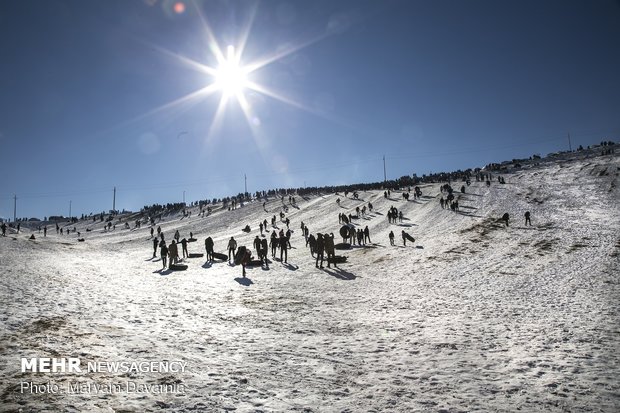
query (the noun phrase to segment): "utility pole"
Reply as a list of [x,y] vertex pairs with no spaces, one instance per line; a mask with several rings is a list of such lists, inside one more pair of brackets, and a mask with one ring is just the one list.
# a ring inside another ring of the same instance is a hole
[[246,193],[247,195],[247,176],[245,173],[244,176],[245,185],[244,186],[245,188],[244,197]]
[[384,184],[387,181],[386,176],[386,170],[385,155],[383,157],[383,161],[384,177]]
[[113,213],[117,212],[116,211],[115,206],[116,188],[117,187],[114,187],[113,194]]
[[571,144],[570,133],[568,133],[568,139],[569,147],[569,151],[572,152],[572,148]]
[[72,202],[70,199],[69,208],[69,217],[71,220],[72,216]]
[[183,194],[183,204],[185,204],[185,192],[186,192],[184,189]]
[[13,222],[16,222],[16,205],[17,197],[15,193],[14,196],[14,217]]

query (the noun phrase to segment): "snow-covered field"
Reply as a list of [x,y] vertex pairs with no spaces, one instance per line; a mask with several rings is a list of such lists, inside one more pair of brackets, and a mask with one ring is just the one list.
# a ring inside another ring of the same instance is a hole
[[[619,155],[550,162],[505,174],[506,185],[473,183],[460,198],[460,214],[439,208],[439,184],[422,185],[423,198],[406,202],[397,191],[387,200],[380,191],[361,192],[359,201],[332,194],[296,198],[299,209],[289,208],[293,238],[287,266],[275,260],[268,269],[248,268],[248,280],[241,279],[241,268],[218,261],[211,266],[202,258],[186,259],[187,272],[160,271],[162,262],[153,259],[149,228],[101,232],[103,224],[86,221],[76,225],[87,241],[78,243],[76,234],[60,236],[53,231],[29,241],[30,231],[0,239],[0,411],[225,411],[403,412],[522,411],[618,412],[620,408],[620,177]],[[205,218],[168,217],[161,225],[168,242],[177,228],[185,238],[191,230],[199,240],[189,245],[190,252],[203,252],[204,237],[213,236],[217,252],[224,252],[229,236],[250,247],[260,222],[280,213],[281,200],[271,199],[264,210],[261,202],[251,202],[232,212],[220,210]],[[300,230],[301,220],[314,232],[339,234],[338,212],[349,212],[371,201],[376,211],[355,223],[369,228],[373,244],[343,252],[350,258],[337,269],[316,269]],[[21,373],[21,357],[79,357],[82,362],[187,362],[186,372],[72,373]],[[130,381],[138,385],[159,384],[183,390],[171,393],[90,391],[68,394],[22,391],[22,382],[55,384],[62,390],[78,383],[103,385]],[[404,224],[388,224],[386,213],[392,204],[404,212]],[[404,226],[417,240],[403,248],[399,235]],[[507,211],[512,218],[509,228],[496,220]],[[523,212],[532,211],[532,227],[524,226]],[[395,231],[397,246],[389,246],[388,231]],[[253,231],[248,235],[240,230],[248,223]]]

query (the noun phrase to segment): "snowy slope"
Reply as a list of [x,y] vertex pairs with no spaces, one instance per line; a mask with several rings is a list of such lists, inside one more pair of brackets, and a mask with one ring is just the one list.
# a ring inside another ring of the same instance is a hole
[[[360,201],[340,194],[317,194],[306,199],[296,196],[298,208],[288,209],[293,233],[287,266],[275,260],[268,269],[248,268],[248,280],[240,279],[241,268],[222,263],[206,264],[204,258],[186,259],[189,269],[183,272],[160,271],[162,262],[153,259],[149,228],[101,232],[102,224],[83,221],[75,225],[87,241],[78,244],[75,234],[27,240],[29,232],[0,239],[1,288],[0,333],[0,410],[45,411],[219,411],[223,410],[252,411],[616,411],[620,408],[619,261],[620,248],[619,157],[607,156],[545,163],[504,174],[506,185],[474,183],[460,197],[460,214],[439,208],[439,184],[422,185],[423,198],[406,202],[397,190],[386,200],[380,191],[359,192]],[[217,252],[223,252],[230,236],[249,248],[258,232],[258,223],[280,213],[281,200],[271,199],[264,212],[262,202],[250,202],[234,211],[218,210],[204,219],[194,210],[191,218],[169,217],[160,224],[169,241],[177,228],[185,238],[191,230],[199,241],[190,245],[190,252],[203,252],[204,237],[213,236]],[[350,212],[372,201],[376,211],[355,224],[369,227],[373,244],[343,252],[350,260],[336,269],[316,269],[300,230],[301,220],[315,233],[339,233],[338,212]],[[84,362],[184,360],[189,365],[186,373],[108,373],[40,375],[19,372],[20,357],[80,357]],[[21,394],[19,384],[23,380],[58,383],[126,380],[148,383],[180,383],[187,387],[184,394]],[[393,204],[407,217],[401,225],[388,223],[385,213]],[[403,248],[399,235],[403,228],[417,240]],[[523,226],[523,212],[531,210],[533,227]],[[506,211],[512,217],[509,228],[497,221]],[[389,230],[395,232],[397,247],[388,245]],[[253,231],[248,235],[240,230],[248,223]]]

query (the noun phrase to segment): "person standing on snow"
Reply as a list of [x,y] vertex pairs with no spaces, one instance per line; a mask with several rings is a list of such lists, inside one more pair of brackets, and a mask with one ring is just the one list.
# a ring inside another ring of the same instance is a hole
[[156,253],[158,246],[158,240],[157,238],[153,238],[153,258],[156,258]]
[[229,261],[231,261],[231,257],[234,259],[235,254],[237,246],[237,242],[235,240],[232,236],[228,243],[228,257]]
[[333,262],[335,267],[337,267],[337,265],[335,261],[335,254],[334,237],[333,232],[332,234],[324,236],[324,246],[325,252],[327,255],[327,259],[328,263],[327,267],[331,269],[331,265],[330,258]]

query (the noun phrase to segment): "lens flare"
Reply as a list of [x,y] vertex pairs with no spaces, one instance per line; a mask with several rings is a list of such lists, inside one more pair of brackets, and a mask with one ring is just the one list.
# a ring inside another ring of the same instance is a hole
[[178,14],[181,14],[185,12],[185,4],[181,2],[176,2],[173,7],[174,12]]

